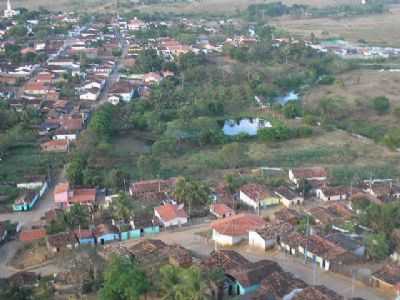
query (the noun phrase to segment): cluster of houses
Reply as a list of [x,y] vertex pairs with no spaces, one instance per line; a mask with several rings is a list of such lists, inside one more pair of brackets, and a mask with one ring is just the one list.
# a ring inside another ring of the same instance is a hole
[[400,54],[400,48],[384,47],[361,45],[353,44],[347,41],[341,40],[327,40],[317,44],[307,43],[310,47],[324,53],[328,52],[333,53],[340,56],[344,58],[355,59],[368,59],[385,58],[398,57]]
[[310,300],[325,299],[329,300],[344,299],[343,297],[324,286],[310,286],[290,273],[284,271],[278,263],[270,260],[264,260],[252,262],[238,252],[231,250],[220,250],[214,251],[207,256],[200,258],[194,257],[190,251],[178,245],[168,245],[160,240],[147,239],[133,245],[110,245],[102,250],[101,254],[107,259],[113,254],[123,255],[135,258],[138,262],[146,267],[146,271],[150,277],[154,275],[161,266],[168,264],[184,268],[195,266],[199,268],[204,272],[209,273],[215,270],[220,270],[223,274],[222,281],[216,281],[214,285],[211,284],[207,292],[211,299],[221,299],[233,297],[245,297],[245,299],[257,300],[266,299],[295,299],[299,300],[304,299]]

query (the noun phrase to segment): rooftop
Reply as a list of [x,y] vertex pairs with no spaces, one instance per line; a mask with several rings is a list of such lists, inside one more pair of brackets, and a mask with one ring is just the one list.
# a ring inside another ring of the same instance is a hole
[[235,236],[240,236],[247,235],[248,231],[253,230],[260,229],[264,227],[266,223],[262,218],[254,214],[239,214],[233,216],[212,222],[211,228],[215,230],[221,234]]
[[268,260],[262,260],[257,262],[249,264],[245,266],[241,266],[230,270],[226,273],[239,282],[244,287],[249,287],[261,283],[262,280],[266,278],[272,273],[278,271],[282,271],[282,270],[278,263]]
[[266,197],[270,197],[272,194],[268,189],[263,186],[259,184],[254,183],[250,183],[245,185],[240,188],[240,191],[244,193],[252,199],[258,201],[264,200]]
[[163,221],[168,221],[166,222],[173,220],[177,218],[187,218],[188,216],[185,211],[183,207],[181,207],[178,205],[169,204],[165,204],[154,209],[158,214]]
[[378,279],[392,285],[399,285],[400,283],[400,265],[397,265],[393,263],[386,265],[379,270],[377,272],[373,273],[373,276]]
[[19,239],[24,242],[31,242],[36,240],[43,239],[47,235],[45,230],[43,229],[31,229],[29,230],[23,230],[21,231]]
[[315,178],[320,178],[329,176],[325,168],[319,167],[310,167],[308,168],[296,168],[292,170],[292,172],[295,178],[308,179]]

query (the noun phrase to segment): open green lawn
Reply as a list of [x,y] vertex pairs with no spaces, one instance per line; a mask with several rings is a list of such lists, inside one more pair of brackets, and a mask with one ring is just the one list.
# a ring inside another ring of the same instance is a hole
[[[389,175],[395,174],[400,174],[400,168],[397,167],[400,161],[400,153],[390,151],[384,147],[367,140],[363,140],[352,136],[344,131],[337,130],[332,132],[327,132],[323,131],[316,135],[310,138],[292,140],[280,143],[268,144],[254,140],[247,143],[249,147],[248,155],[248,159],[242,162],[242,168],[255,168],[263,166],[288,168],[293,167],[321,165],[337,172],[343,169],[347,171],[349,166],[354,169],[354,173],[359,173],[369,169],[373,172],[381,174],[387,173]],[[221,146],[204,149],[194,149],[180,157],[176,158],[170,158],[163,161],[163,167],[169,169],[174,169],[177,174],[197,177],[201,179],[208,179],[221,180],[223,174],[231,172],[222,162],[219,153]]]

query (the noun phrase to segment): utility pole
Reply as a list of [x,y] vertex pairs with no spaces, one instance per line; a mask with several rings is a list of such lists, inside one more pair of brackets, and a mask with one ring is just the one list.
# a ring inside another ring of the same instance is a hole
[[307,261],[307,254],[308,248],[309,232],[309,216],[307,213],[306,233],[306,243],[304,253],[304,262],[306,265]]

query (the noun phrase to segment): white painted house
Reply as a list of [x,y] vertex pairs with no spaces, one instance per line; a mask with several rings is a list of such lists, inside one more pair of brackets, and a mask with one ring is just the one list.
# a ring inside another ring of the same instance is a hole
[[254,209],[255,210],[269,206],[279,204],[279,198],[262,185],[253,183],[250,183],[245,185],[240,188],[239,198],[241,202]]
[[346,188],[342,187],[325,187],[327,186],[316,189],[316,195],[318,199],[325,201],[337,201],[346,200],[348,196],[348,193]]
[[304,201],[304,198],[294,191],[286,187],[282,186],[275,190],[275,194],[280,198],[280,203],[289,208],[294,207],[300,205],[302,205]]
[[229,217],[225,218],[215,221],[211,224],[212,232],[212,238],[217,244],[221,245],[225,245],[229,246],[234,245],[242,241],[248,239],[249,231],[263,228],[266,224],[264,220],[260,217],[254,214],[239,214]]
[[296,184],[297,186],[300,185],[303,180],[314,181],[326,181],[328,176],[327,172],[324,168],[320,167],[312,167],[308,168],[302,168],[290,169],[289,172],[289,177],[290,181]]
[[188,216],[183,207],[183,205],[166,204],[158,207],[154,208],[154,212],[155,216],[163,227],[180,226],[186,224],[188,221]]
[[288,234],[294,230],[294,226],[289,223],[269,223],[265,227],[261,229],[253,230],[249,231],[249,246],[259,249],[264,250],[264,251],[275,246],[275,245],[280,243],[281,237]]

